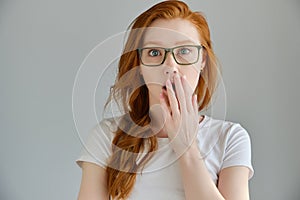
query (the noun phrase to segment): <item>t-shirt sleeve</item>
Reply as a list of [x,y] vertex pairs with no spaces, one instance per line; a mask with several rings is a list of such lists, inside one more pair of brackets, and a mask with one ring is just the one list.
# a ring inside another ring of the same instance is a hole
[[251,144],[250,137],[247,131],[239,124],[233,124],[231,128],[230,128],[226,138],[226,145],[225,152],[221,169],[222,169],[233,166],[243,166],[248,167],[250,171],[249,175],[249,179],[253,177],[254,171],[252,166],[251,157]]
[[82,148],[79,156],[76,162],[81,168],[82,162],[90,162],[98,165],[104,168],[106,168],[107,164],[107,159],[110,157],[111,153],[111,137],[112,132],[109,129],[104,121],[102,121],[94,127],[91,130],[87,136],[86,139],[82,140]]

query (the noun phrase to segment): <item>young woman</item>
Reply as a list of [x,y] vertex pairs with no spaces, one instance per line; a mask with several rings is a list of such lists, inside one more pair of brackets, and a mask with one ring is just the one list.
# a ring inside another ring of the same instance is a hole
[[118,75],[115,84],[112,88],[108,103],[114,100],[119,102],[124,115],[102,121],[94,127],[77,162],[82,169],[82,180],[78,200],[105,199],[134,199],[151,200],[155,199],[190,200],[198,199],[211,200],[223,199],[230,200],[244,200],[249,199],[248,181],[253,175],[250,140],[248,133],[240,124],[231,122],[214,119],[206,115],[199,115],[199,112],[208,107],[217,85],[218,75],[218,67],[211,43],[209,29],[205,18],[198,12],[192,12],[185,3],[178,1],[165,1],[155,5],[137,17],[131,25],[126,44],[119,62]]

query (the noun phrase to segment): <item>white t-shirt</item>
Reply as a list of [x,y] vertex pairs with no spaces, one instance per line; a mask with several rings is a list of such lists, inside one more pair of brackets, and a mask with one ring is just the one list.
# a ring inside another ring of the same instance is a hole
[[[204,114],[204,118],[199,124],[198,141],[200,151],[213,181],[217,184],[218,176],[219,172],[226,167],[235,166],[243,166],[248,167],[250,171],[249,176],[249,180],[254,174],[251,162],[251,147],[250,138],[246,130],[240,124],[221,120],[214,119]],[[163,200],[168,199],[177,200],[181,200],[185,199],[184,190],[180,175],[180,171],[177,158],[169,143],[169,138],[158,138],[158,150],[144,168],[142,174],[138,173],[134,187],[129,199],[136,200]],[[92,129],[85,142],[80,156],[76,161],[80,167],[82,161],[94,163],[105,168],[107,159],[111,154],[111,142],[113,138],[113,133],[117,128],[115,120],[103,120]]]

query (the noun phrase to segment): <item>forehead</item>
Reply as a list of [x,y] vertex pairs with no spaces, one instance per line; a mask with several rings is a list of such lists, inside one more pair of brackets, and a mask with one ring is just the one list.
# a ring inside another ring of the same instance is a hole
[[200,44],[200,36],[196,28],[190,21],[178,18],[179,19],[173,19],[169,20],[165,19],[158,19],[153,22],[146,30],[144,37],[143,44],[145,45],[150,44],[155,45],[157,42],[157,45],[172,46],[179,44]]

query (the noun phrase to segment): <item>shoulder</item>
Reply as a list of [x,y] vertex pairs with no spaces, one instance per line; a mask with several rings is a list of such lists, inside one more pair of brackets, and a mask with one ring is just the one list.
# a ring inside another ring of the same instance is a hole
[[198,138],[199,144],[203,152],[202,152],[204,156],[209,154],[213,149],[218,152],[226,151],[230,148],[240,146],[241,143],[248,148],[250,148],[250,138],[248,133],[246,129],[239,123],[222,119],[218,119],[205,115],[204,119],[199,125],[199,129]]
[[116,123],[114,119],[110,118],[111,119],[104,119],[100,121],[96,124],[89,130],[89,134],[81,141],[83,146],[79,157],[76,161],[80,168],[83,161],[93,163],[102,167],[105,167],[107,163],[107,158],[110,157],[111,153],[112,153],[111,148],[112,142],[114,135],[114,133],[117,127]]
[[198,139],[202,156],[206,159],[208,163],[218,163],[219,167],[214,171],[217,172],[222,169],[233,166],[245,166],[250,169],[250,173],[249,177],[252,177],[253,173],[253,168],[251,162],[251,146],[250,137],[247,130],[239,123],[232,121],[217,119],[207,116],[205,116],[206,118],[204,122],[200,128]]
[[228,138],[236,136],[244,136],[249,137],[248,131],[243,127],[240,123],[223,119],[217,119],[209,116],[205,116],[206,119],[204,125],[203,123],[203,128],[208,132],[206,133],[212,134],[214,133],[218,135],[219,137]]
[[90,138],[91,136],[96,137],[104,137],[110,140],[113,138],[114,134],[114,132],[116,132],[118,128],[118,118],[104,118],[92,127],[89,132],[90,134]]

